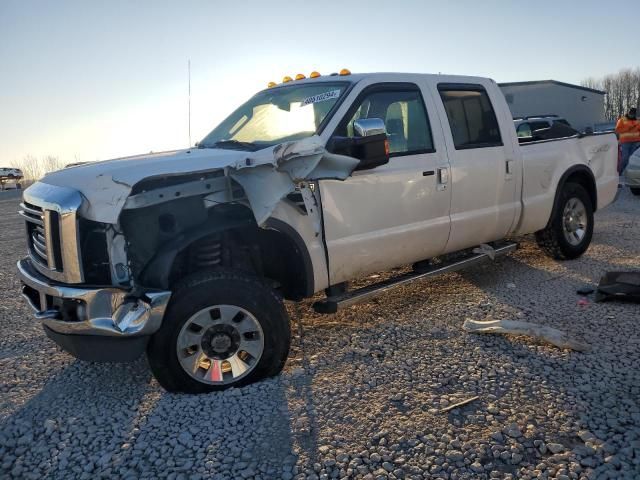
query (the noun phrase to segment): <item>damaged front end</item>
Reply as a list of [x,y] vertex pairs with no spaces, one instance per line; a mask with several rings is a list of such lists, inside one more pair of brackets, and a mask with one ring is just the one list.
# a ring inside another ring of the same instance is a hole
[[137,294],[122,288],[69,286],[53,283],[37,271],[29,259],[23,259],[18,264],[18,270],[22,283],[22,294],[34,311],[36,318],[42,321],[46,334],[60,346],[77,358],[89,361],[133,361],[144,351],[149,336],[159,329],[171,293],[162,291]]
[[[300,268],[295,262],[273,251],[275,240],[270,216],[279,203],[288,196],[300,194],[303,204],[299,215],[312,211],[318,214],[307,182],[324,178],[345,179],[358,165],[357,159],[327,153],[318,137],[314,137],[253,152],[191,150],[153,156],[132,163],[130,168],[121,160],[79,167],[51,174],[25,191],[21,213],[26,219],[29,256],[17,263],[24,296],[42,322],[48,336],[75,357],[92,361],[129,361],[143,353],[150,336],[159,329],[175,282],[191,272],[223,265],[257,272],[274,279],[284,278],[284,271]],[[288,297],[295,298],[307,295],[312,287],[296,291],[305,281],[293,274]],[[293,242],[286,248],[292,253],[303,248]]]
[[163,314],[170,297],[170,292],[150,289],[136,289],[129,280],[124,239],[118,237],[114,226],[83,218],[82,214],[86,199],[75,189],[38,182],[25,191],[20,213],[25,219],[29,256],[17,262],[18,273],[22,283],[22,294],[42,324],[48,336],[64,349],[79,359],[93,361],[128,361],[138,357],[144,351],[148,337],[160,327]]

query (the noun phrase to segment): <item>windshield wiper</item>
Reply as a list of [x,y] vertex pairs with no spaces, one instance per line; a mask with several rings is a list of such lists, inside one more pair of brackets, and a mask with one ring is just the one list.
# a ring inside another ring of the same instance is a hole
[[[246,149],[253,151],[257,150],[259,147],[255,144],[250,142],[246,142],[234,140],[221,140],[214,143],[211,147],[214,148],[218,147],[221,148],[228,147]],[[205,148],[209,146],[205,145]]]

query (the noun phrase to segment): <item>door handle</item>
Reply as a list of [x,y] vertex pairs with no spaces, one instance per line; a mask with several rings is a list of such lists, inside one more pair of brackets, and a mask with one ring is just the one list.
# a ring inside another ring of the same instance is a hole
[[449,167],[437,167],[437,190],[440,191],[446,190],[447,186],[449,182]]
[[506,180],[510,180],[513,178],[514,160],[508,158],[505,162],[505,178]]

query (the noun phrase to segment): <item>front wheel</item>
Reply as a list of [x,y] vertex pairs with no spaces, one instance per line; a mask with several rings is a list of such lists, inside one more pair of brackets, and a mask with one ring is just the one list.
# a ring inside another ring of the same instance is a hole
[[578,258],[586,251],[590,244],[593,232],[593,206],[589,195],[583,186],[572,183],[568,183],[563,186],[557,208],[548,226],[543,230],[536,232],[536,239],[539,246],[550,256],[556,259],[562,260]]
[[159,331],[151,337],[147,350],[147,357],[153,375],[166,390],[190,393],[201,393],[245,385],[279,373],[285,364],[290,344],[290,325],[288,316],[280,297],[258,278],[234,271],[221,270],[197,273],[185,279],[175,290]]
[[640,196],[640,188],[636,187],[631,187],[630,189],[632,194],[638,196]]

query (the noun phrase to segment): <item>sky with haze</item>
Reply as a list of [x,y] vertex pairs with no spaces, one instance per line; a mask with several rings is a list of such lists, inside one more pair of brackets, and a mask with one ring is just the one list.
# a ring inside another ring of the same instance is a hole
[[488,76],[499,82],[550,79],[578,84],[584,77],[598,76],[640,66],[640,4],[638,0],[600,1],[437,1],[369,0],[364,2],[334,1],[301,2],[265,1],[74,1],[0,0],[0,166],[7,166],[27,155],[60,157],[64,163],[103,159],[188,146],[187,61],[191,60],[191,116],[192,144],[203,137],[236,107],[272,80],[279,82],[285,76],[317,70],[326,75],[347,66],[352,72],[394,71],[462,74]]

